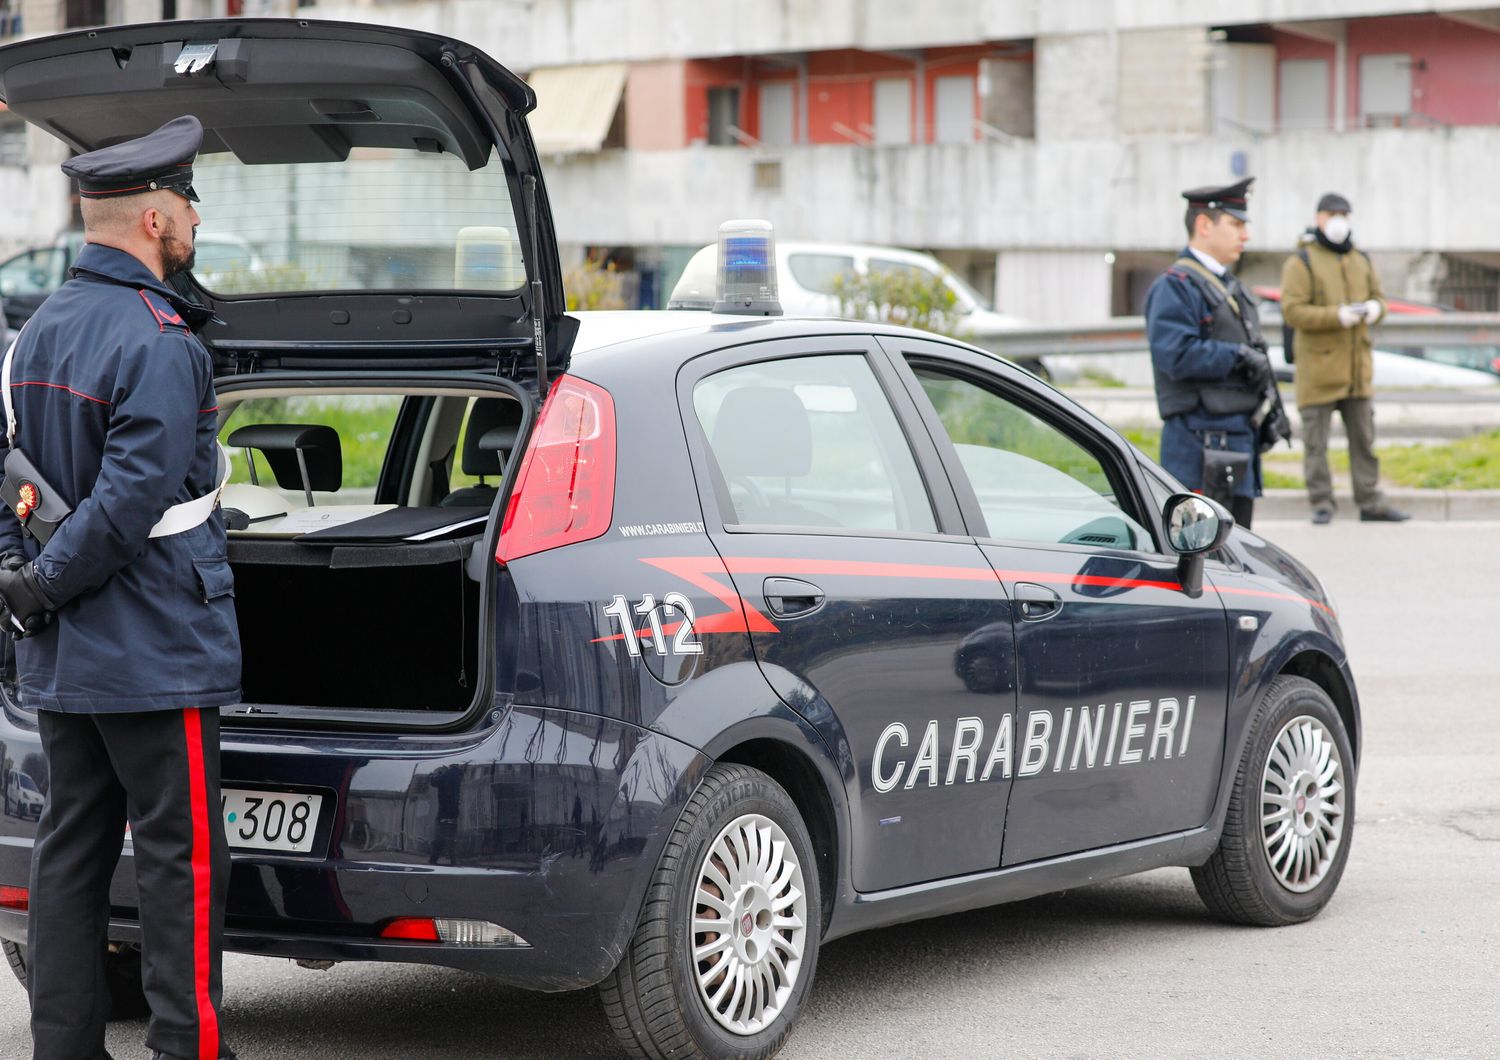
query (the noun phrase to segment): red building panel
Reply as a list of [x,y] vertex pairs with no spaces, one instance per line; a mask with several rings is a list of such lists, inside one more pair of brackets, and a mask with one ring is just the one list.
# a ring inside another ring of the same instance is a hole
[[1500,125],[1500,33],[1434,15],[1351,20],[1348,25],[1349,115],[1352,126],[1359,113],[1359,60],[1362,55],[1403,53],[1412,57],[1412,110],[1441,123],[1453,125]]
[[[1360,58],[1371,55],[1405,55],[1409,60],[1413,95],[1410,106],[1416,124],[1425,124],[1424,118],[1446,125],[1500,125],[1500,33],[1439,16],[1418,15],[1347,20],[1345,26],[1346,127],[1360,127]],[[1300,59],[1325,59],[1329,68],[1329,127],[1333,125],[1336,94],[1334,85],[1336,56],[1335,45],[1284,31],[1272,31],[1271,38],[1276,45],[1278,62]],[[1278,98],[1277,113],[1284,113]]]
[[[873,136],[875,83],[882,79],[905,78],[912,87],[911,141],[932,142],[935,122],[935,84],[940,77],[968,77],[974,85],[974,117],[981,113],[978,90],[981,59],[995,53],[993,45],[972,46],[926,50],[921,62],[899,55],[844,48],[808,54],[804,73],[791,64],[742,57],[684,62],[685,124],[687,142],[706,142],[709,134],[709,89],[720,87],[739,88],[740,128],[749,136],[760,138],[758,87],[764,84],[792,82],[795,86],[793,108],[797,143],[839,144],[868,142]],[[1032,61],[1030,53],[1006,57],[1026,62]],[[917,124],[919,100],[923,110],[921,124]],[[807,97],[804,103],[801,92],[805,79]],[[919,75],[923,81],[920,93],[916,89]]]

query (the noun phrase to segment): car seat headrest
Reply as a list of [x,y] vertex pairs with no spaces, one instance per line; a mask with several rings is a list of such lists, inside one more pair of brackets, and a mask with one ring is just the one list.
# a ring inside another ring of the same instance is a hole
[[812,444],[810,420],[805,406],[796,393],[788,389],[768,387],[744,387],[730,392],[725,398],[714,426],[712,446],[722,472],[728,478],[747,476],[799,477],[810,472],[812,461]]
[[501,398],[479,398],[474,401],[469,417],[462,448],[461,467],[464,474],[475,476],[497,476],[502,473],[505,460],[510,450],[514,447],[523,412],[520,402]]

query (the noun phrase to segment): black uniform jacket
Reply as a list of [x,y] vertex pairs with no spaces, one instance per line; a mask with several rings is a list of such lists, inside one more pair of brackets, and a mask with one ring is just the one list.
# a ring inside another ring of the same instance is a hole
[[[147,536],[169,506],[203,495],[216,487],[217,406],[210,355],[184,321],[179,297],[134,256],[113,248],[88,243],[82,250],[68,281],[40,307],[15,345],[11,390],[18,428],[16,443],[73,510],[43,549],[23,534],[14,513],[0,505],[0,547],[36,557],[41,588],[57,608],[56,620],[42,633],[15,645],[22,692],[28,705],[47,710],[98,713],[220,706],[240,700],[240,652],[224,526],[218,511],[196,528],[170,537]],[[0,459],[7,453],[0,432]]]

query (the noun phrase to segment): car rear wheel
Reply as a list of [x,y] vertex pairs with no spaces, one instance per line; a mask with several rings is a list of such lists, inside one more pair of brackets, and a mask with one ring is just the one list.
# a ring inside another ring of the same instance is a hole
[[807,996],[814,976],[821,925],[819,887],[809,834],[792,800],[768,775],[749,767],[722,763],[710,769],[678,820],[648,890],[636,932],[617,969],[600,985],[606,1016],[620,1041],[634,1057],[771,1057],[783,1046]]
[[[126,1020],[144,1018],[151,1013],[143,988],[140,947],[134,945],[121,943],[112,945],[105,958],[106,980],[110,994],[110,1020]],[[6,940],[0,940],[0,944],[11,968],[24,988],[28,986],[27,946]]]
[[1213,913],[1237,923],[1275,927],[1308,920],[1322,910],[1337,888],[1348,857],[1354,821],[1354,758],[1343,720],[1324,690],[1304,678],[1281,676],[1273,682],[1264,699],[1252,735],[1241,758],[1219,847],[1205,864],[1190,871],[1198,892]]

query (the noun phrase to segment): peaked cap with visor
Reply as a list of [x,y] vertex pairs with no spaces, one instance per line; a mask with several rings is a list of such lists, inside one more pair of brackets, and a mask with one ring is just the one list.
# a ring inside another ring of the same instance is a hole
[[200,120],[191,115],[183,115],[168,122],[146,135],[71,158],[61,166],[63,172],[77,180],[81,196],[92,199],[108,198],[161,190],[170,190],[193,202],[200,201],[192,186],[193,163],[204,139]]

